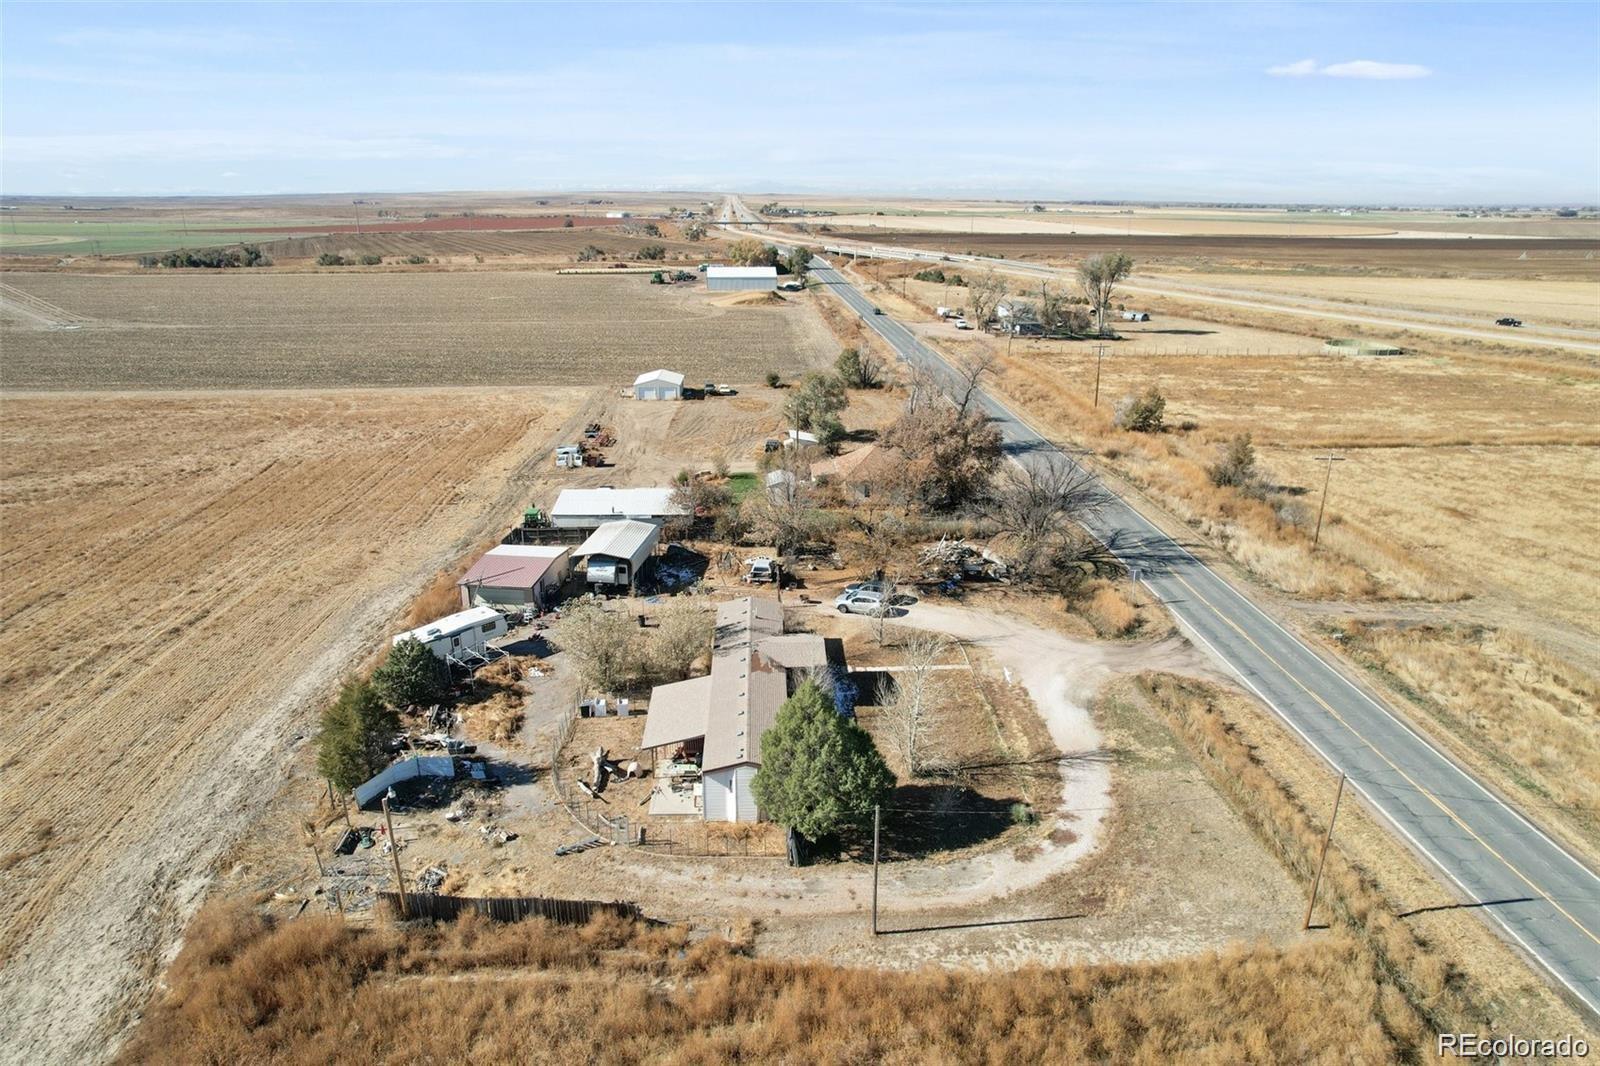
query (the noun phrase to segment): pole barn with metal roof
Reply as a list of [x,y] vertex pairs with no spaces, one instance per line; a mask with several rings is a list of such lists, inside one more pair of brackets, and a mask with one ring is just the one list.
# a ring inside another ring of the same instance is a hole
[[742,267],[726,266],[710,266],[706,272],[707,291],[716,292],[741,291],[774,291],[777,284],[777,269],[772,266]]

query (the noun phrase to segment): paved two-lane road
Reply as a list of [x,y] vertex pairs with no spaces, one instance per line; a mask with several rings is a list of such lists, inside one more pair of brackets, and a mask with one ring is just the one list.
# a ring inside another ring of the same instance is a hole
[[[1087,526],[1163,601],[1191,637],[1229,669],[1335,768],[1347,774],[1353,787],[1515,942],[1538,961],[1570,995],[1600,1017],[1600,877],[1497,798],[1252,602],[1107,489],[1103,506]],[[892,317],[875,313],[872,303],[821,258],[814,261],[812,277],[828,286],[907,361],[948,380],[952,373],[944,360]],[[1072,460],[994,398],[980,393],[976,399],[1001,433],[1010,454],[1021,464]]]

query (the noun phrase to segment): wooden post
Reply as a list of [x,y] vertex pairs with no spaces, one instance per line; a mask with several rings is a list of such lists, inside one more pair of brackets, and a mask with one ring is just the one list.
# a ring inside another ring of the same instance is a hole
[[880,835],[880,817],[881,809],[879,805],[874,805],[873,834],[873,873],[872,896],[872,912],[871,919],[873,936],[879,935],[878,916],[879,855]]
[[1345,782],[1345,775],[1341,773],[1332,812],[1320,853],[1319,860],[1313,883],[1302,930],[1310,930],[1312,916],[1327,854],[1331,840]]
[[1105,345],[1103,343],[1096,346],[1097,358],[1093,406],[1098,407],[1098,398],[1100,393],[1101,367]]
[[307,842],[313,855],[319,877],[326,877],[326,871],[320,856],[320,852],[315,839],[312,839]]
[[1312,548],[1313,552],[1317,550],[1320,540],[1320,536],[1331,477],[1331,471],[1335,462],[1345,460],[1341,457],[1331,456],[1316,456],[1317,461],[1323,461],[1327,463],[1324,488],[1320,503]]
[[396,880],[397,893],[399,897],[402,917],[409,917],[409,909],[399,857],[399,843],[394,832],[387,797],[382,799],[382,806],[391,852]]

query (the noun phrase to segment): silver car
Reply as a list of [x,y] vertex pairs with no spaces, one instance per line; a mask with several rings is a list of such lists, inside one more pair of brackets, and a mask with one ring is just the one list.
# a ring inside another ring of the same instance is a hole
[[875,616],[884,613],[889,607],[882,592],[878,591],[859,590],[854,592],[848,591],[841,593],[834,601],[835,608],[840,612]]

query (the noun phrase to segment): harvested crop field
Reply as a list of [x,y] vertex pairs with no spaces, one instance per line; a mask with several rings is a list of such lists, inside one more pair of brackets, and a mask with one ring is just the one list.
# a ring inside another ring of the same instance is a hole
[[[379,221],[362,224],[311,225],[272,227],[252,227],[251,232],[296,232],[312,231],[339,234],[423,232],[546,230],[568,228],[614,226],[618,221],[599,215],[568,214],[531,216],[464,215],[389,222]],[[230,231],[220,229],[212,232],[225,233]]]
[[806,298],[771,307],[720,307],[697,286],[652,286],[645,277],[565,276],[527,272],[364,273],[235,272],[179,275],[174,272],[109,276],[7,272],[6,285],[81,321],[73,329],[51,329],[1,316],[6,387],[36,389],[246,388],[571,384],[627,384],[640,372],[664,366],[685,373],[690,381],[757,382],[771,368],[789,375],[831,360],[837,345]]
[[0,1011],[16,1061],[97,1059],[164,958],[219,860],[277,787],[276,776],[311,734],[316,702],[377,645],[414,593],[523,501],[524,481],[578,401],[576,389],[165,394],[9,394],[0,412],[4,462],[0,517],[7,534],[0,560],[0,656],[4,665],[0,851],[8,891],[0,918]]
[[1475,240],[1452,238],[1384,239],[1236,236],[1068,235],[1025,233],[932,234],[924,232],[862,230],[851,234],[841,226],[833,236],[874,242],[1054,263],[1069,263],[1100,252],[1124,250],[1143,268],[1160,271],[1375,274],[1402,274],[1423,277],[1480,277],[1593,279],[1600,274],[1600,261],[1585,257],[1600,249],[1594,239]]
[[640,249],[652,244],[663,246],[669,259],[710,257],[716,254],[716,246],[709,242],[691,242],[667,238],[642,237],[624,233],[614,227],[605,229],[591,228],[581,230],[469,231],[414,232],[346,234],[293,237],[263,242],[262,249],[274,259],[314,258],[325,253],[362,255],[369,254],[402,258],[414,255],[444,258],[483,256],[488,257],[519,257],[538,261],[575,262],[581,250],[593,246],[602,252],[601,260],[635,260]]

